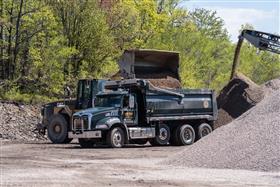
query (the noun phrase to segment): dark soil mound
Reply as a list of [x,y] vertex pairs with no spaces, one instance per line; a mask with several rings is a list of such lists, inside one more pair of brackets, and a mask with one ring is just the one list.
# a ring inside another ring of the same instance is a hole
[[235,119],[254,106],[263,99],[264,95],[264,88],[256,84],[251,80],[245,76],[241,74],[239,74],[231,80],[222,90],[218,97],[217,98],[218,108],[219,110],[218,119],[215,123],[215,128],[217,128],[230,122],[234,119]]

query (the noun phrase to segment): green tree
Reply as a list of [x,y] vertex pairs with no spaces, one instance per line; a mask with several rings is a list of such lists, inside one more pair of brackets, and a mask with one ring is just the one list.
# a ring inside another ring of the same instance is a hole
[[202,8],[198,8],[191,12],[189,16],[192,21],[196,24],[197,28],[200,32],[206,36],[214,39],[221,38],[228,38],[228,34],[226,29],[224,29],[224,23],[223,19],[217,16],[217,12],[215,11],[209,10]]

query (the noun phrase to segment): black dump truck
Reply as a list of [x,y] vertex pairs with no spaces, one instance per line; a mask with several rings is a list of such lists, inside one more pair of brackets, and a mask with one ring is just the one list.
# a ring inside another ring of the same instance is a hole
[[213,122],[217,117],[217,107],[215,94],[212,90],[200,89],[164,89],[156,87],[146,80],[140,79],[128,79],[117,81],[105,81],[105,90],[97,94],[94,103],[94,108],[79,111],[73,114],[72,119],[71,128],[68,134],[68,138],[78,138],[81,147],[91,147],[97,143],[105,143],[110,146],[115,148],[119,148],[126,144],[132,143],[137,144],[144,144],[148,142],[153,145],[189,145],[211,132],[213,127]]

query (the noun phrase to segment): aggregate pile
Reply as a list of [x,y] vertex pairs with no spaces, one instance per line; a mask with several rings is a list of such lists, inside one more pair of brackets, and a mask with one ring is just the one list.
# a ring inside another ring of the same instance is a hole
[[280,77],[277,78],[272,80],[270,80],[268,81],[262,85],[261,85],[264,90],[265,94],[265,96],[269,96],[272,92],[273,94],[273,91],[278,90],[280,89]]
[[214,128],[217,128],[228,123],[237,118],[241,115],[248,110],[253,107],[263,99],[265,92],[264,86],[260,86],[255,83],[247,77],[241,74],[236,75],[221,91],[217,98],[218,110],[218,119],[215,123]]
[[215,130],[214,132],[203,138],[193,145],[184,147],[180,153],[173,155],[163,162],[173,166],[201,167],[210,168],[233,169],[241,169],[263,171],[280,171],[280,121],[280,90],[277,90],[267,96],[257,105],[232,122]]
[[10,102],[6,102],[0,101],[0,140],[26,141],[24,142],[33,141],[46,140],[46,137],[42,136],[37,130],[36,132],[36,125],[40,122],[41,122],[40,112],[40,108],[39,106],[29,105],[23,105],[18,103]]

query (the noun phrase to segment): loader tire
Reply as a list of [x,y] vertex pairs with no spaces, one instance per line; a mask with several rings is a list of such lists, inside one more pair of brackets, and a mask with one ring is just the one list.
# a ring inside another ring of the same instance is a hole
[[48,137],[51,141],[52,143],[59,144],[64,144],[69,143],[73,140],[69,138],[68,137],[68,124],[66,120],[63,115],[59,114],[56,114],[51,117],[50,122],[47,128],[47,131]]

